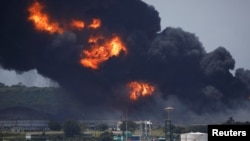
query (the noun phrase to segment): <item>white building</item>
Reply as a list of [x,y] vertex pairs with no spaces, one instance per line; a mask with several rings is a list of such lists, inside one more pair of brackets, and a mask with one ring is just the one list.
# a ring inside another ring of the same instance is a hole
[[207,133],[195,132],[191,132],[189,133],[185,133],[181,134],[181,141],[208,141],[208,137]]

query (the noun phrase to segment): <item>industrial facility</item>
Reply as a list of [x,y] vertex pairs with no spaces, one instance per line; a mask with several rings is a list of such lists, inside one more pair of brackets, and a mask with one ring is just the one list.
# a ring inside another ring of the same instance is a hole
[[184,133],[180,135],[181,141],[207,141],[208,140],[208,136],[207,133],[195,132],[191,132],[189,133]]
[[48,122],[50,121],[46,120],[0,120],[0,132],[1,130],[3,131],[18,132],[35,131],[42,131],[49,130],[48,126]]

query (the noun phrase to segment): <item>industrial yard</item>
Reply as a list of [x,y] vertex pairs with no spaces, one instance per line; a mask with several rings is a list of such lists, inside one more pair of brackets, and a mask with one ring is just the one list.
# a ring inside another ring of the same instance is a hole
[[[56,141],[80,141],[84,140],[95,141],[102,141],[100,140],[106,141],[110,140],[115,141],[127,141],[125,140],[134,141],[145,140],[150,141],[148,140],[157,141],[165,141],[168,136],[165,134],[164,125],[154,125],[154,122],[150,121],[127,121],[132,122],[136,124],[135,129],[131,128],[131,125],[127,125],[127,129],[133,130],[132,131],[124,131],[120,128],[123,121],[109,120],[95,120],[77,121],[81,127],[81,134],[70,137],[66,137],[64,133],[64,129],[59,129],[61,130],[55,131],[51,130],[48,125],[49,121],[24,121],[18,120],[20,121],[0,121],[2,127],[1,128],[0,137],[1,141],[49,141],[47,140]],[[206,126],[198,125],[193,125],[188,127],[183,127],[173,126],[173,136],[172,141],[192,141],[189,139],[193,138],[200,139],[195,141],[205,141],[206,133],[197,132],[183,133],[182,132],[190,130],[196,131],[201,130],[205,130]],[[100,128],[102,125],[104,128]]]

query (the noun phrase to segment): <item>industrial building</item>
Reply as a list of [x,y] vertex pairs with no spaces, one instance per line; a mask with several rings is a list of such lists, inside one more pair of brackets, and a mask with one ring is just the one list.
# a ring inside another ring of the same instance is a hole
[[41,131],[48,130],[48,122],[50,121],[46,120],[0,120],[0,130],[15,132],[32,131]]
[[195,132],[192,132],[188,133],[184,133],[180,135],[181,139],[181,141],[207,141],[208,140],[208,136],[207,133]]

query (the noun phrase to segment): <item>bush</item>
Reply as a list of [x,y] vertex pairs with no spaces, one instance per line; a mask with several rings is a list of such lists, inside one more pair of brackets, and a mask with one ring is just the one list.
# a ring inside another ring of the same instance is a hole
[[97,129],[101,131],[104,131],[108,129],[108,125],[106,124],[101,124],[97,126]]
[[113,141],[113,133],[111,132],[106,132],[108,131],[104,132],[101,134],[100,133],[99,140],[100,141]]
[[65,122],[63,127],[64,135],[67,137],[75,137],[73,136],[81,135],[81,130],[80,126],[77,121],[73,120],[69,120]]
[[58,122],[52,121],[51,120],[48,124],[50,130],[55,131],[60,131],[61,129],[62,128],[60,123]]

